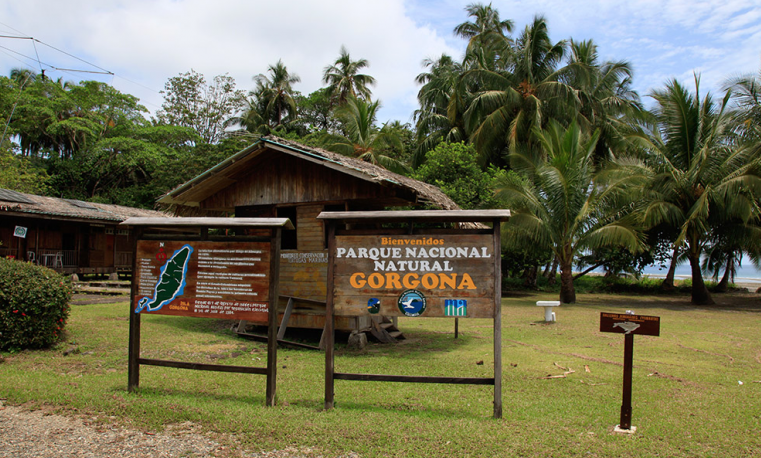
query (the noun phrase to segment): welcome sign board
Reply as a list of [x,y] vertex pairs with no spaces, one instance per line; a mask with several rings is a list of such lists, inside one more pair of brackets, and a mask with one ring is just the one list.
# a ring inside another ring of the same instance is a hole
[[335,236],[334,265],[334,312],[336,316],[356,316],[369,315],[396,316],[493,318],[494,314],[494,302],[495,258],[493,236],[489,234],[443,234],[439,235],[339,235]]

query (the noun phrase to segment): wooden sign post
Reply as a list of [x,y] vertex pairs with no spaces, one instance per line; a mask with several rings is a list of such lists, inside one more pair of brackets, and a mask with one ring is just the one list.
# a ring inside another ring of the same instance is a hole
[[623,432],[633,432],[637,429],[631,425],[632,413],[631,403],[632,397],[633,342],[635,334],[655,336],[659,336],[660,326],[660,317],[628,314],[607,313],[603,312],[600,318],[600,332],[625,333],[623,385],[623,395],[619,425],[615,429]]
[[[266,406],[275,405],[277,352],[276,326],[277,308],[279,293],[279,262],[281,230],[294,228],[287,218],[130,218],[121,224],[136,228],[130,310],[128,389],[132,393],[139,385],[139,365],[148,365],[199,370],[259,374],[266,375]],[[140,317],[144,314],[151,314],[229,319],[258,320],[266,319],[268,323],[268,347],[267,368],[219,365],[140,358]],[[209,235],[209,228],[237,231],[236,235]],[[252,229],[258,236],[245,235]]]
[[[327,222],[328,238],[328,283],[326,317],[326,363],[325,410],[334,407],[334,380],[494,385],[494,418],[502,418],[501,379],[501,269],[500,224],[511,215],[508,210],[486,210],[482,211],[390,211],[368,212],[323,212],[317,217]],[[494,378],[437,377],[343,373],[334,371],[334,316],[354,317],[371,315],[396,317],[489,318],[494,319]],[[430,228],[431,223],[457,223],[458,228]],[[397,229],[383,228],[381,223],[403,223],[406,227]],[[473,224],[488,221],[493,227]],[[347,228],[346,224],[356,224],[357,228]],[[416,223],[426,226],[417,229]]]

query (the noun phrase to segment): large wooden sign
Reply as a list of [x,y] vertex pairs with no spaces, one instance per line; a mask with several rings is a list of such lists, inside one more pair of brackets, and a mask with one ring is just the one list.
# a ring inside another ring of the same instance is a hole
[[[451,211],[427,210],[414,211],[341,212],[323,212],[317,218],[326,221],[328,240],[328,282],[326,304],[325,410],[334,408],[335,380],[493,385],[494,389],[493,414],[495,418],[502,418],[502,399],[500,226],[511,214],[506,210]],[[494,323],[494,375],[489,377],[416,376],[410,375],[346,373],[335,371],[334,316],[370,316],[372,323],[378,323],[381,316],[428,317],[461,317],[492,318]],[[382,223],[394,223],[395,228],[383,228]],[[491,222],[491,228],[476,223]]]
[[245,320],[266,322],[268,313],[270,273],[270,242],[229,242],[140,240],[137,244],[137,269],[134,274],[137,290],[133,304],[135,313],[143,313]]
[[489,234],[445,235],[336,236],[334,263],[334,308],[336,316],[358,316],[367,315],[425,317],[461,317],[494,318],[494,299],[495,257],[493,236]]

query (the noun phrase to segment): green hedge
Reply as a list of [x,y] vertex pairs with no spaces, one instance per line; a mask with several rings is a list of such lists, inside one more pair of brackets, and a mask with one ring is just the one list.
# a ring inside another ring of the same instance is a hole
[[0,350],[13,350],[41,348],[49,346],[59,340],[69,314],[70,307],[69,303],[72,293],[70,281],[63,276],[50,269],[22,261],[0,258]]

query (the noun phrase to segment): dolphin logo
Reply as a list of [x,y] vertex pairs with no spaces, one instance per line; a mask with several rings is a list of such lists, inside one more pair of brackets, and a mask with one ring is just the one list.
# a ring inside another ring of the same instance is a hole
[[640,327],[640,325],[632,322],[626,321],[627,322],[615,323],[612,328],[619,327],[625,331],[625,334],[629,334]]

